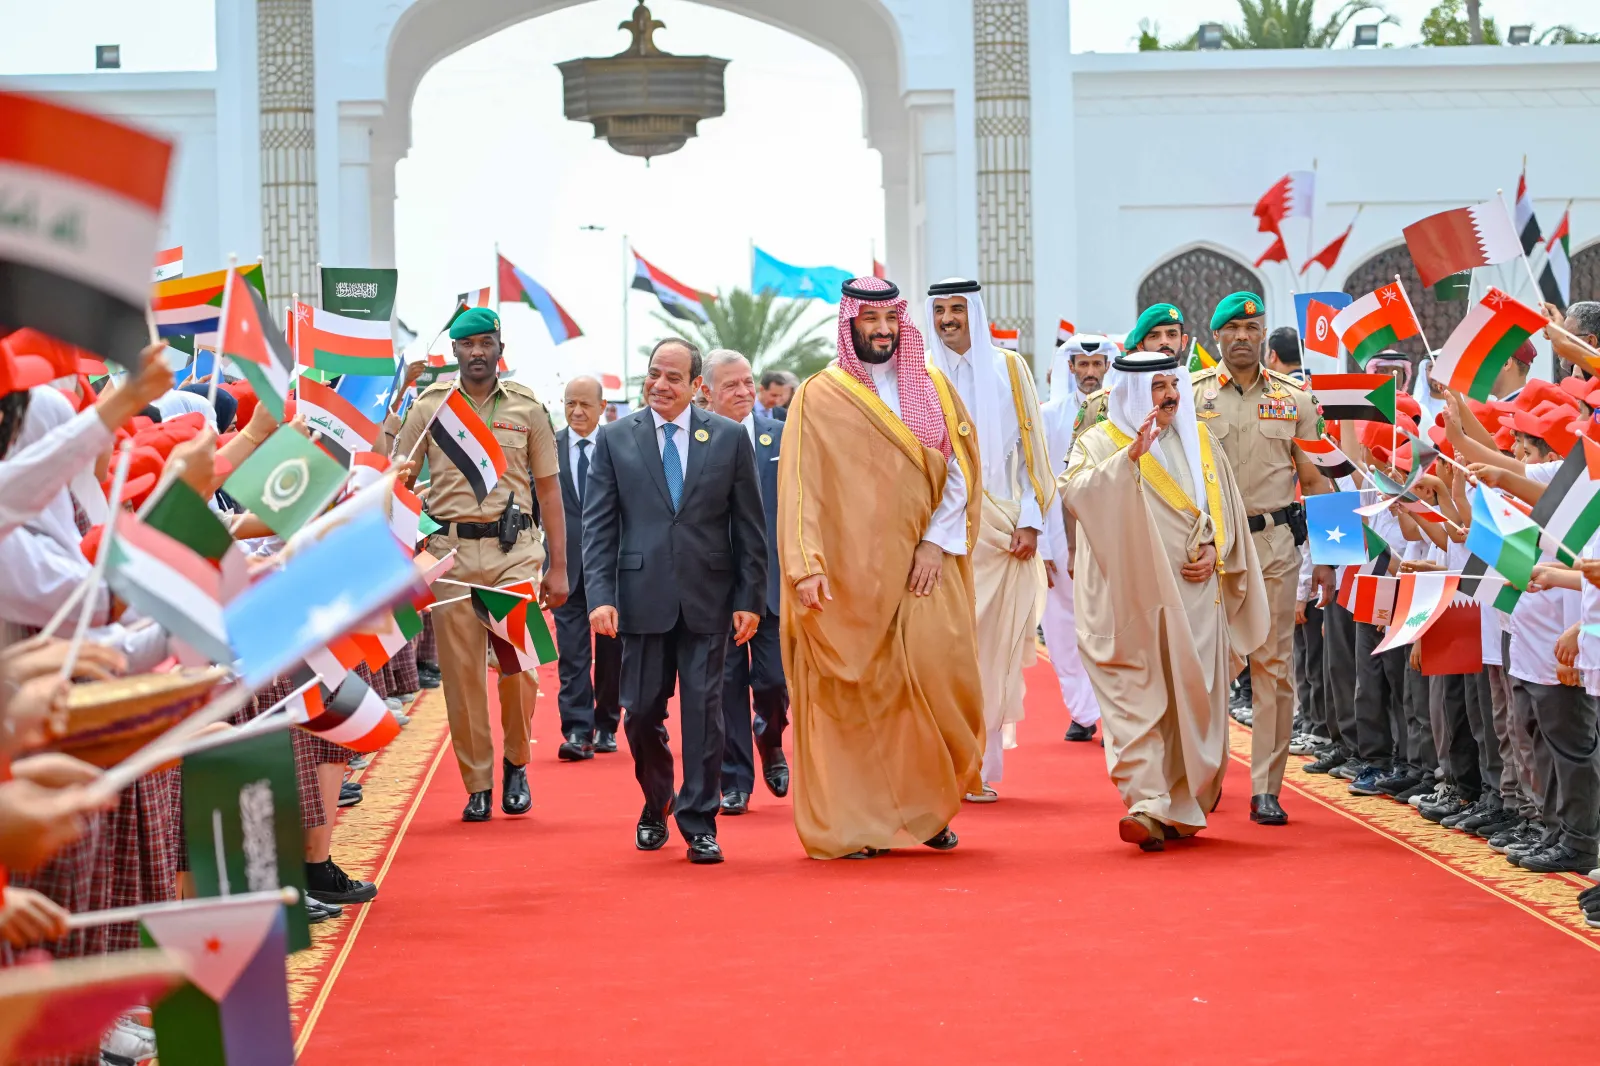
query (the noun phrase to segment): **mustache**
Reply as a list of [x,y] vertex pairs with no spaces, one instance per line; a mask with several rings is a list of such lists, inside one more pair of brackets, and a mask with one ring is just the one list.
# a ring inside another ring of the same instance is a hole
[[1164,411],[1169,410],[1175,410],[1178,406],[1178,401],[1174,399],[1163,401],[1159,406],[1159,408]]

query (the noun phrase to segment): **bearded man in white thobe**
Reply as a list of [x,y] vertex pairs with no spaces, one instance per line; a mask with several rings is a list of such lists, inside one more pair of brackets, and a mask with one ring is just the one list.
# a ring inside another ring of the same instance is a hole
[[929,359],[952,383],[966,408],[977,436],[983,495],[980,527],[971,558],[976,594],[977,638],[986,734],[982,792],[966,796],[970,802],[993,802],[999,795],[993,786],[1003,778],[1003,750],[1016,746],[1016,724],[1024,718],[1022,669],[1036,661],[1036,636],[1046,585],[1042,555],[1048,555],[1048,545],[1040,543],[1045,513],[1056,501],[1052,466],[1031,370],[1019,355],[993,345],[978,282],[963,279],[946,279],[928,289]]

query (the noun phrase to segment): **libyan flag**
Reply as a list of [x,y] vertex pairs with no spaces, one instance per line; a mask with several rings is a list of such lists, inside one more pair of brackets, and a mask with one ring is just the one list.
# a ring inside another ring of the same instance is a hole
[[479,619],[489,631],[491,644],[502,674],[513,674],[557,660],[557,650],[548,625],[535,600],[536,590],[533,581],[523,581],[495,590],[473,588],[471,593],[473,607]]

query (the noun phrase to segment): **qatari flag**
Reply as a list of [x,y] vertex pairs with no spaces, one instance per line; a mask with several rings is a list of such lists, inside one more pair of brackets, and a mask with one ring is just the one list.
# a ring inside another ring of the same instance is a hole
[[0,93],[0,321],[14,328],[31,327],[126,366],[134,366],[149,337],[145,317],[153,261],[160,243],[160,220],[172,143],[97,116],[26,95]]

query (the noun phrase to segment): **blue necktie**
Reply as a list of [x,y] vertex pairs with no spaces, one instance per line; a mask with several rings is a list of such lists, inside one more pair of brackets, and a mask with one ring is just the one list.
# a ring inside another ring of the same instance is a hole
[[592,441],[581,438],[578,444],[580,451],[579,460],[577,468],[577,480],[576,487],[580,509],[585,495],[587,478],[590,465],[587,452]]
[[662,456],[665,476],[674,511],[678,512],[683,489],[683,475],[681,459],[673,438],[679,427],[672,423],[665,423],[662,427],[665,438]]

